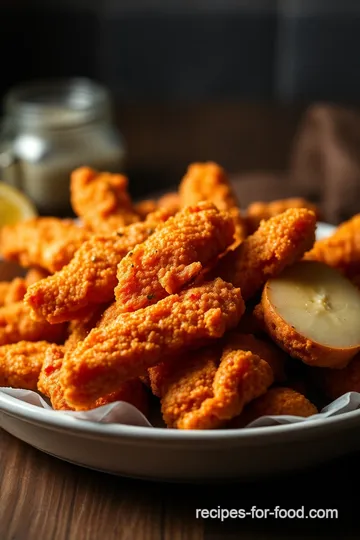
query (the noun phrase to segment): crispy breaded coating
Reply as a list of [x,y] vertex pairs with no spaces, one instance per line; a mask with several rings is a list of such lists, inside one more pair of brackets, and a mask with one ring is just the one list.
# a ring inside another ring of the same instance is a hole
[[219,279],[168,297],[149,307],[133,312],[120,314],[113,321],[92,330],[86,338],[70,355],[66,355],[61,375],[61,380],[65,390],[65,398],[69,405],[77,408],[91,403],[106,392],[115,391],[122,382],[146,374],[148,368],[175,355],[193,348],[197,348],[216,338],[222,337],[225,331],[235,327],[245,309],[240,290]]
[[38,217],[16,223],[17,224],[3,227],[0,232],[0,247],[1,253],[6,260],[15,261],[23,267],[28,268],[34,266],[42,268],[50,273],[54,273],[70,262],[78,248],[90,237],[90,233],[76,224],[70,219],[64,220],[48,217]]
[[156,395],[161,398],[161,408],[164,421],[169,428],[176,428],[183,417],[189,413],[200,408],[201,404],[207,399],[213,397],[213,383],[220,362],[221,352],[221,348],[217,347],[211,347],[198,350],[173,360],[160,364],[149,369],[150,380],[152,392]]
[[121,229],[116,233],[105,236],[95,235],[82,245],[70,263],[59,272],[29,287],[24,301],[32,308],[34,316],[39,320],[47,320],[52,323],[73,320],[87,315],[95,305],[113,301],[114,297],[114,289],[117,283],[116,273],[118,264],[121,260],[133,247],[147,239],[154,232],[156,228],[164,223],[169,216],[164,210],[148,216],[146,221],[133,224]]
[[63,392],[59,379],[59,375],[62,364],[65,351],[64,346],[52,344],[48,346],[45,352],[44,359],[37,383],[37,390],[49,398],[53,409],[58,410],[73,410],[65,403]]
[[321,212],[317,206],[303,198],[292,198],[277,200],[270,202],[262,202],[258,201],[249,205],[246,211],[246,221],[248,230],[248,234],[253,234],[258,228],[262,220],[267,220],[282,213],[287,210],[293,208],[305,208],[313,211],[316,216],[317,221],[321,220]]
[[134,311],[156,303],[167,295],[179,292],[184,286],[192,281],[207,266],[213,264],[217,257],[233,242],[234,228],[233,221],[228,213],[220,212],[212,203],[204,202],[195,206],[186,208],[172,217],[145,242],[137,246],[123,258],[118,267],[118,284],[115,289],[115,294],[119,309],[124,311]]
[[175,214],[181,209],[181,205],[180,196],[178,192],[169,192],[158,199],[157,204],[159,209],[165,209],[170,212],[174,215]]
[[305,254],[304,259],[309,260],[314,260],[325,263],[330,266],[334,267],[348,276],[360,274],[360,213],[348,221],[341,224],[330,237],[317,241],[309,252]]
[[189,166],[186,173],[181,182],[179,187],[180,203],[182,207],[194,205],[202,201],[208,201],[214,203],[219,210],[224,211],[228,211],[232,216],[235,226],[235,236],[237,243],[241,242],[247,236],[246,225],[245,221],[241,215],[239,203],[231,185],[223,168],[213,162],[207,162],[203,163],[194,163]]
[[[65,347],[54,345],[50,345],[47,349],[45,355],[37,386],[38,390],[50,399],[51,404],[54,410],[74,410],[65,402],[63,388],[60,383],[59,376],[62,365],[65,352]],[[124,382],[115,392],[99,398],[95,403],[90,406],[82,410],[87,410],[95,408],[117,401],[124,401],[133,405],[147,417],[149,413],[149,398],[145,388],[139,379],[135,379]]]
[[[162,362],[148,369],[148,373],[149,385],[153,394],[160,398],[166,394],[172,385],[178,386],[179,380],[183,378],[191,378],[195,381],[206,378],[211,387],[213,378],[209,377],[208,371],[212,371],[214,376],[219,364],[222,350],[220,344],[212,344],[211,348],[209,347],[204,347],[194,351],[190,351],[185,354],[180,354],[169,359],[165,362]],[[192,403],[194,398],[190,396],[183,399]],[[182,410],[187,409],[184,403]],[[200,392],[195,394],[200,397]],[[202,403],[199,397],[198,403]],[[205,366],[209,365],[209,369]]]
[[317,408],[303,395],[290,388],[280,387],[275,387],[270,389],[264,394],[247,405],[241,415],[233,420],[228,427],[234,428],[239,427],[245,427],[252,422],[263,416],[273,416],[286,415],[302,417],[309,417],[318,413]]
[[24,278],[19,277],[15,277],[12,281],[8,281],[0,282],[0,307],[14,303],[22,301],[26,293],[28,286],[33,283],[37,281],[43,277],[49,274],[40,270],[34,269],[30,269],[26,274]]
[[26,341],[20,341],[13,344],[0,346],[0,386],[7,386],[15,388],[33,390],[37,390],[37,383],[46,351],[50,344],[45,341],[30,342]]
[[147,200],[144,200],[134,204],[134,210],[141,220],[144,220],[150,214],[158,210],[158,205],[156,201],[151,199]]
[[269,340],[261,339],[250,334],[243,334],[233,331],[226,336],[226,343],[234,349],[239,349],[251,352],[267,362],[273,371],[274,381],[280,383],[286,380],[285,366],[287,357],[285,353],[272,342]]
[[0,282],[0,307],[8,305],[23,300],[27,287],[26,283],[24,279],[19,277],[15,277],[12,281],[8,282]]
[[78,344],[86,338],[89,333],[99,322],[104,312],[110,306],[107,304],[100,304],[88,311],[88,313],[79,319],[74,320],[69,323],[68,330],[68,336],[64,344],[65,349],[64,352],[68,354],[76,348]]
[[319,386],[326,396],[332,400],[334,400],[343,395],[349,392],[360,392],[360,353],[358,353],[344,369],[331,369],[325,368],[313,370],[312,369],[311,374],[317,386]]
[[[213,396],[204,400],[198,409],[191,411],[178,419],[176,427],[180,429],[215,429],[221,427],[229,420],[240,414],[246,404],[265,393],[273,381],[273,373],[268,363],[249,351],[236,350],[229,347],[224,350],[219,367],[215,375],[213,383]],[[171,410],[171,404],[167,403],[166,414]],[[164,399],[162,399],[162,409],[164,415]]]
[[61,343],[65,337],[66,330],[66,326],[63,324],[52,325],[45,321],[41,322],[34,321],[31,316],[29,307],[21,301],[0,308],[0,345],[12,344],[21,341],[29,341],[34,342],[43,340],[56,343]]
[[74,211],[88,229],[98,234],[108,234],[115,231],[119,228],[140,221],[140,216],[136,213],[127,190],[128,186],[128,180],[126,176],[119,174],[114,174],[107,172],[99,172],[88,167],[82,167],[72,171],[70,184],[71,202]]
[[243,299],[248,300],[258,292],[269,278],[280,274],[283,269],[302,257],[305,252],[310,249],[315,240],[316,216],[312,211],[305,209],[291,209],[262,223],[257,231],[246,239],[236,250],[228,253],[220,262],[213,273],[241,288]]

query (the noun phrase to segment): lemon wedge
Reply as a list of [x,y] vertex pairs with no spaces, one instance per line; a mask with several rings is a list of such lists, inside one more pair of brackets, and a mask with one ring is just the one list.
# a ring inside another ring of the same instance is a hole
[[0,228],[5,225],[10,225],[29,218],[36,217],[38,213],[33,203],[19,190],[3,182],[0,182]]

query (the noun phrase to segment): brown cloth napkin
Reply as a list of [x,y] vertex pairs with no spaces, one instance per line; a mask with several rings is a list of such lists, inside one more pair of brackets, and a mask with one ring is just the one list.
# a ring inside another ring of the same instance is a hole
[[320,201],[324,217],[328,222],[337,224],[360,212],[360,112],[354,109],[349,109],[334,105],[318,104],[312,106],[306,111],[296,136],[290,161],[289,182],[295,192],[311,199]]

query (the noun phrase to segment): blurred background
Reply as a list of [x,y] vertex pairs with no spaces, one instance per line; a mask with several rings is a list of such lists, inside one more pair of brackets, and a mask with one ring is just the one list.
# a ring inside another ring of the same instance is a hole
[[[179,182],[189,164],[195,161],[216,161],[228,171],[245,206],[252,200],[264,200],[295,195],[303,195],[322,205],[327,220],[337,222],[360,210],[360,146],[360,122],[357,111],[360,93],[360,1],[348,0],[134,0],[2,0],[0,10],[2,29],[0,36],[3,69],[0,84],[3,117],[10,114],[4,104],[5,97],[14,86],[39,79],[88,78],[106,88],[111,96],[114,122],[123,137],[124,147],[121,166],[130,177],[130,192],[137,198],[170,189]],[[15,135],[4,134],[2,148],[8,147]],[[48,208],[44,202],[43,211],[66,212],[64,208]],[[1,166],[7,165],[4,155]]]

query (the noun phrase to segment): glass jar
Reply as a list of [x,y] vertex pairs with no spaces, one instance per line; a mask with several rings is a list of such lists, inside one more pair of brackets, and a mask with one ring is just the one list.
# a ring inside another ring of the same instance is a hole
[[71,213],[69,186],[70,173],[77,167],[86,165],[102,171],[119,172],[123,171],[125,156],[125,145],[121,135],[113,124],[110,97],[106,89],[90,80],[77,78],[65,80],[56,80],[32,83],[12,89],[3,102],[5,114],[0,143],[0,179],[21,189],[33,200],[41,214],[66,215]]

